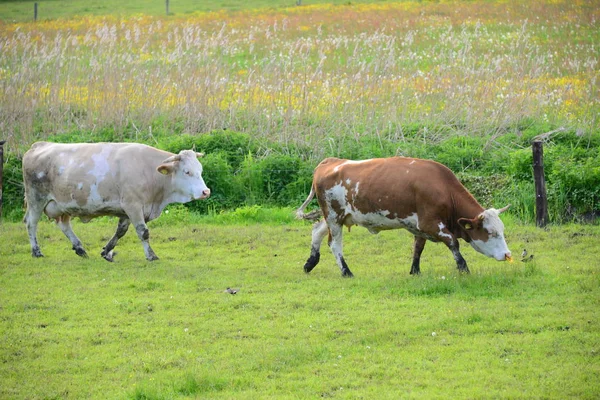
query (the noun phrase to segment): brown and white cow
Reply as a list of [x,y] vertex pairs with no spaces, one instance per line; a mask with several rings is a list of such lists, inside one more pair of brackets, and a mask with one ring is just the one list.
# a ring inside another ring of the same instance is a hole
[[459,238],[463,239],[479,252],[500,261],[512,259],[504,237],[504,226],[498,215],[509,207],[498,209],[485,209],[481,206],[448,168],[434,161],[414,158],[395,157],[357,161],[327,157],[316,167],[311,191],[307,199],[297,211],[298,218],[310,219],[315,213],[304,214],[304,210],[316,193],[323,219],[313,226],[311,255],[304,266],[305,273],[309,273],[319,262],[321,242],[329,232],[329,244],[343,276],[353,276],[344,259],[342,249],[342,228],[359,224],[375,234],[383,230],[403,228],[414,234],[414,249],[411,274],[420,274],[420,257],[427,240],[442,242],[451,250],[460,271],[469,272],[467,265],[459,250]]
[[101,254],[108,262],[113,260],[113,250],[119,240],[125,234],[132,223],[143,246],[146,258],[153,261],[158,258],[150,246],[147,222],[158,217],[169,203],[185,203],[195,199],[205,199],[211,194],[202,177],[202,166],[197,158],[200,154],[190,150],[183,150],[177,155],[142,144],[127,143],[66,144],[39,142],[32,145],[23,158],[23,174],[27,209],[24,219],[28,231],[33,257],[43,257],[37,241],[37,225],[42,213],[53,219],[71,242],[77,255],[87,257],[81,242],[73,232],[70,221],[72,217],[78,217],[85,222],[100,216],[118,216],[119,220],[115,235],[108,241]]

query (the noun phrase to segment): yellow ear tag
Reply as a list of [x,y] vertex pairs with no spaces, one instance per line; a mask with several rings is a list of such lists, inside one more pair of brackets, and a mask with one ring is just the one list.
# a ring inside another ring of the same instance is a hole
[[472,225],[470,223],[466,223],[465,225],[465,229],[468,230],[472,229]]
[[168,175],[168,169],[166,168],[161,168],[159,171],[160,173],[164,175]]

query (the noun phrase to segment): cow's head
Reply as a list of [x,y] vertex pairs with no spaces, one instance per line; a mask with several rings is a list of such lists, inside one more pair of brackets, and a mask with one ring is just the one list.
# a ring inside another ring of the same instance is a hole
[[185,202],[197,199],[204,199],[210,197],[210,190],[206,185],[202,177],[202,166],[197,158],[204,155],[201,153],[197,153],[191,150],[183,150],[178,154],[165,159],[160,166],[158,166],[157,171],[165,175],[170,175],[172,178],[172,188],[180,197],[180,202]]
[[457,221],[464,230],[470,239],[469,243],[476,251],[500,261],[508,260],[512,261],[511,253],[506,243],[504,235],[504,225],[498,215],[505,211],[510,205],[500,209],[489,209],[484,211],[473,219],[461,218]]

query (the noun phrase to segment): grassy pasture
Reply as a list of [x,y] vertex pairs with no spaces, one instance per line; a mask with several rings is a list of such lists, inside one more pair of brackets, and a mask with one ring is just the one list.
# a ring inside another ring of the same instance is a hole
[[[44,20],[91,15],[117,15],[122,16],[141,15],[164,16],[166,12],[166,0],[134,1],[102,0],[72,1],[74,0],[28,1],[0,0],[0,20],[7,22],[20,22],[33,20],[34,3],[38,2],[38,20]],[[206,12],[236,11],[261,8],[268,9],[273,9],[296,6],[296,0],[236,0],[218,1],[196,0],[169,0],[169,15],[174,16],[188,15],[193,13]],[[349,4],[348,0],[303,0],[303,5],[326,4]],[[361,0],[360,3],[376,3],[381,1],[373,0]]]
[[[98,253],[115,228],[116,221],[99,220],[86,225],[76,222],[74,227],[92,257],[79,259],[59,230],[49,222],[40,223],[40,243],[46,258],[32,260],[23,224],[7,223],[0,225],[0,333],[0,398],[23,399],[111,398],[134,399],[209,398],[572,398],[593,399],[600,393],[600,322],[599,227],[571,225],[541,230],[507,221],[508,244],[515,254],[525,247],[536,256],[531,263],[500,263],[483,257],[464,245],[462,250],[473,274],[465,276],[458,275],[450,252],[442,246],[429,243],[424,251],[421,277],[409,277],[412,235],[388,231],[374,237],[358,227],[344,237],[347,259],[357,278],[343,280],[326,245],[320,265],[308,276],[301,269],[310,249],[310,224],[296,222],[249,224],[225,218],[206,218],[166,215],[151,225],[152,243],[161,260],[147,263],[137,239],[130,231],[118,246],[115,264],[100,259]],[[229,286],[240,289],[235,297],[223,292]]]

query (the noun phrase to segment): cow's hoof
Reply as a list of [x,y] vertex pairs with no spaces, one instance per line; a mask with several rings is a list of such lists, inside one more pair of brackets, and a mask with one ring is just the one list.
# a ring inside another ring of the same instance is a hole
[[420,271],[421,270],[411,270],[410,273],[410,275],[414,275],[419,276],[421,274]]
[[342,277],[347,278],[353,278],[354,276],[352,272],[348,269],[344,269],[342,272]]
[[462,268],[458,268],[459,273],[470,274],[470,270],[466,267]]
[[311,265],[311,264],[307,262],[304,266],[304,272],[307,274],[311,272],[314,269],[315,265]]
[[148,261],[152,261],[159,260],[159,257],[155,255],[152,255],[148,257],[147,258]]
[[81,247],[73,247],[73,249],[77,255],[84,258],[88,258],[88,256],[85,250]]
[[311,255],[306,262],[304,266],[304,269],[305,273],[310,273],[315,267],[319,262],[320,258],[320,253],[315,254],[317,255]]
[[114,260],[113,258],[117,253],[112,250],[111,251],[107,253],[104,250],[101,254],[101,255],[105,260],[109,262],[113,262]]
[[32,250],[32,257],[39,258],[44,257],[44,256],[39,249],[34,249],[36,250]]

